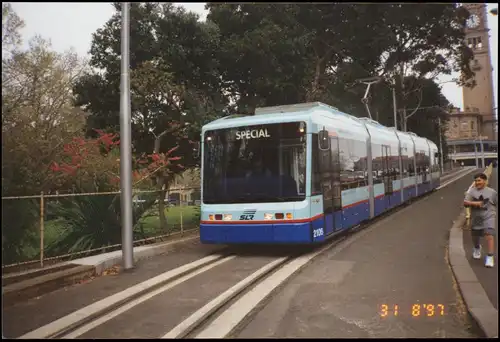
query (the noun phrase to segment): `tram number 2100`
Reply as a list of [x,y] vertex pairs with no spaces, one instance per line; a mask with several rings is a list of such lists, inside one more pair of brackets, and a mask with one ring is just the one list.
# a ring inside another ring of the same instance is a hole
[[313,238],[316,238],[324,235],[324,231],[323,228],[317,228],[319,229],[314,229],[313,232]]

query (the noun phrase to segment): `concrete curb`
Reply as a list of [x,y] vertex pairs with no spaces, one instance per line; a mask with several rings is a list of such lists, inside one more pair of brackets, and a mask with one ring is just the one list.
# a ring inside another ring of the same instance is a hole
[[[105,270],[122,263],[122,250],[74,260],[71,263],[72,267],[69,268],[65,267],[56,271],[9,284],[2,287],[2,294],[4,305],[11,305],[17,302],[30,299],[56,290],[65,286],[70,285],[89,277],[101,275]],[[134,247],[134,261],[136,262],[142,259],[155,256],[163,253],[175,245],[198,238],[197,230],[193,230],[185,234],[189,236],[173,241],[169,241],[154,245]]]
[[[97,276],[102,274],[106,269],[122,263],[122,251],[118,250],[110,253],[96,255],[91,257],[77,259],[72,261],[73,264],[93,266],[95,269],[95,273]],[[176,240],[148,246],[134,247],[134,261],[136,262],[142,259],[155,256],[167,251],[169,247],[198,238],[198,234],[177,240]]]
[[470,314],[481,329],[485,337],[490,338],[498,338],[498,310],[495,309],[471,267],[466,257],[466,253],[463,246],[463,239],[462,230],[466,223],[466,214],[464,209],[452,226],[450,233],[448,253],[448,260],[461,293]]
[[57,289],[76,282],[82,279],[90,277],[95,274],[95,268],[91,266],[81,265],[74,265],[74,267],[69,268],[46,274],[31,279],[27,279],[14,283],[2,287],[3,296],[2,296],[4,306],[9,306],[14,304],[19,301],[27,300],[53,291]]

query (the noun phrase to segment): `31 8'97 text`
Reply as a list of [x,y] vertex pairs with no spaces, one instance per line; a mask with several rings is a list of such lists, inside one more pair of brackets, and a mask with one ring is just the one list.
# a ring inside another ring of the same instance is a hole
[[445,304],[414,304],[410,306],[405,306],[382,304],[379,312],[381,317],[385,317],[403,315],[407,315],[411,314],[411,316],[416,317],[424,317],[445,316]]

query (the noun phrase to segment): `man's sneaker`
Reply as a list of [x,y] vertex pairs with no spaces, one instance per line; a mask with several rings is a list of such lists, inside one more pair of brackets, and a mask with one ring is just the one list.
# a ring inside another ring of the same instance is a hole
[[473,248],[473,259],[481,259],[481,250],[482,246],[478,247],[480,248]]
[[494,257],[492,256],[486,256],[485,263],[485,267],[489,267],[490,268],[494,267]]

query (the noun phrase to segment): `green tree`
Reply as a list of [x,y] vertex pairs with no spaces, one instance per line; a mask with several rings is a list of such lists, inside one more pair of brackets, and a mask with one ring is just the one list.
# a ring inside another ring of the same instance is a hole
[[[130,42],[131,93],[132,113],[132,134],[134,154],[139,155],[152,152],[161,153],[176,148],[176,154],[183,159],[171,164],[168,169],[159,170],[153,176],[153,181],[160,191],[159,200],[160,224],[164,228],[167,220],[164,216],[163,200],[166,190],[174,175],[198,163],[192,152],[193,148],[192,142],[199,139],[200,128],[203,123],[223,114],[228,101],[221,90],[218,72],[218,62],[211,57],[219,46],[218,28],[210,23],[199,22],[197,15],[171,4],[147,3],[132,3],[130,11]],[[116,14],[100,29],[93,36],[90,65],[101,71],[86,74],[75,87],[74,91],[77,96],[77,105],[85,105],[89,116],[87,123],[87,134],[92,136],[96,128],[118,132],[119,126],[120,66],[121,4],[115,3]]]
[[[212,25],[198,22],[198,16],[170,4],[144,3],[131,3],[130,54],[131,58],[132,132],[135,153],[151,152],[157,137],[174,125],[178,134],[171,132],[162,136],[160,151],[166,151],[179,144],[179,151],[183,156],[182,164],[190,164],[194,162],[191,157],[189,140],[196,139],[202,122],[222,113],[226,101],[220,90],[216,62],[210,57],[213,51],[217,49],[218,40],[217,29]],[[95,128],[111,130],[117,132],[119,128],[120,43],[120,4],[115,4],[117,12],[105,25],[94,34],[91,51],[90,66],[101,69],[99,73],[86,74],[75,88],[78,105],[85,105],[90,114],[87,124],[87,134],[92,135]]]
[[8,54],[13,50],[19,47],[21,43],[21,36],[19,30],[24,27],[24,23],[22,19],[18,16],[12,8],[11,3],[2,3],[2,50],[3,54]]
[[[18,30],[22,25],[22,21],[12,10],[8,4],[3,4],[2,9],[3,52],[2,61],[2,196],[15,196],[38,195],[42,191],[47,192],[55,190],[58,186],[58,179],[53,177],[50,167],[52,161],[61,159],[62,146],[82,131],[85,118],[82,111],[73,106],[73,96],[71,92],[75,80],[84,68],[84,64],[72,51],[60,54],[52,51],[49,43],[38,36],[30,41],[29,48],[25,51],[19,49],[20,37]],[[38,236],[39,209],[39,201],[23,200],[2,200],[2,250],[4,263],[10,263],[27,257],[28,251]]]
[[[237,101],[238,111],[251,113],[256,106],[283,104],[320,100],[348,110],[357,115],[365,115],[365,110],[359,101],[365,89],[355,83],[357,79],[377,75],[391,80],[400,74],[401,66],[405,67],[403,78],[414,74],[421,78],[432,78],[437,73],[460,71],[466,76],[471,74],[469,63],[471,56],[470,51],[463,43],[463,25],[467,16],[466,12],[452,4],[435,5],[385,4],[370,5],[326,4],[305,6],[293,4],[245,4],[241,5],[208,3],[209,13],[207,19],[218,25],[221,37],[221,47],[217,56],[222,61],[220,68],[225,88]],[[398,95],[401,99],[408,95],[398,87]]]

